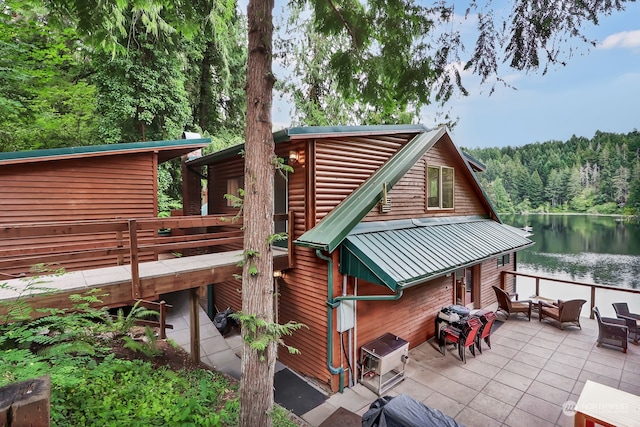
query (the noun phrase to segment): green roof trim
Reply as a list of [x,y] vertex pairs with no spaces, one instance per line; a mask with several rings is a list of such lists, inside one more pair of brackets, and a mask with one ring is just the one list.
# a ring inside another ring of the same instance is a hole
[[[274,143],[279,143],[286,142],[296,139],[321,138],[325,137],[379,135],[405,133],[421,133],[429,130],[423,125],[374,125],[370,126],[320,126],[298,127],[286,128],[273,133]],[[224,160],[235,156],[239,156],[241,151],[244,150],[244,144],[238,144],[236,145],[187,162],[188,165],[193,167],[202,166]]]
[[386,184],[388,192],[439,139],[447,134],[446,129],[442,127],[437,129],[418,134],[402,148],[362,184],[329,213],[313,228],[294,241],[296,245],[325,250],[332,253],[349,233],[371,210],[382,199],[383,184]]
[[342,134],[351,135],[381,134],[402,133],[409,133],[424,132],[428,130],[424,125],[371,125],[369,126],[321,126],[295,127],[283,129],[274,133],[273,136],[276,143],[293,139],[308,138]]
[[70,147],[51,149],[45,149],[11,152],[4,152],[0,153],[0,162],[7,162],[13,160],[39,159],[44,160],[59,157],[80,156],[88,154],[92,154],[133,151],[149,151],[159,149],[178,149],[182,147],[188,148],[193,146],[195,149],[208,145],[212,140],[208,138],[203,138],[199,139],[157,141],[124,143]]
[[359,227],[346,237],[341,246],[340,255],[340,272],[376,284],[383,285],[394,291],[407,288],[497,256],[526,248],[534,243],[510,227],[490,219],[478,217],[455,217],[448,220],[429,218],[371,223]]

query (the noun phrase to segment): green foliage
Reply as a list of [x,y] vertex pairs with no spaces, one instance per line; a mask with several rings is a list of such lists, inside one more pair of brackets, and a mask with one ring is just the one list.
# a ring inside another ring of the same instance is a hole
[[161,351],[158,346],[156,333],[149,327],[147,325],[145,328],[145,336],[146,340],[142,341],[136,340],[129,336],[124,336],[123,339],[124,343],[124,347],[132,350],[135,352],[139,352],[143,353],[146,357],[154,357],[160,355]]
[[248,315],[242,312],[235,312],[230,316],[241,325],[244,341],[248,343],[250,347],[260,354],[260,359],[264,360],[264,353],[270,345],[277,344],[286,348],[290,353],[295,354],[299,353],[299,350],[291,346],[286,345],[282,339],[283,336],[291,335],[294,331],[307,326],[301,323],[291,321],[283,325],[273,322],[269,322],[254,315]]
[[125,335],[135,324],[139,320],[144,320],[151,317],[156,317],[160,315],[157,311],[148,309],[140,305],[141,301],[136,301],[133,307],[129,308],[127,315],[123,308],[118,308],[115,318],[107,317],[106,324],[110,332],[114,332],[118,336]]

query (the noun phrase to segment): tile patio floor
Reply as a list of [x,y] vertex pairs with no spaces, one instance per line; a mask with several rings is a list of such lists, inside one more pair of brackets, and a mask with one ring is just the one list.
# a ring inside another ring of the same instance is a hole
[[[576,402],[586,381],[591,380],[640,396],[640,347],[630,343],[627,354],[614,347],[596,347],[597,325],[595,320],[581,318],[582,330],[570,326],[562,330],[545,321],[540,323],[534,314],[530,322],[524,317],[512,316],[492,334],[492,350],[483,344],[483,354],[477,354],[475,359],[468,352],[466,365],[459,359],[456,352],[449,347],[444,357],[438,350],[437,343],[431,340],[411,350],[406,370],[406,379],[385,394],[390,395],[405,394],[445,413],[467,427],[514,426],[573,426],[573,417],[564,414],[562,407],[566,401]],[[362,416],[377,396],[363,385],[359,384],[341,393],[334,394],[322,405],[304,414],[302,418],[312,426],[317,426],[341,406]]]

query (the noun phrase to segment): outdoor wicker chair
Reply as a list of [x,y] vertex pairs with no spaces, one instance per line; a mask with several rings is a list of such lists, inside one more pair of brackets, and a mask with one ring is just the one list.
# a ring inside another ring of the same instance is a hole
[[629,330],[624,319],[601,317],[598,308],[594,307],[593,311],[596,317],[599,329],[599,334],[597,340],[597,346],[600,347],[602,343],[609,345],[621,347],[624,353],[627,353],[628,339],[628,332]]
[[[507,318],[512,314],[522,313],[526,313],[530,322],[532,307],[532,302],[528,300],[517,301],[518,293],[511,295],[502,289],[495,286],[493,286],[498,302],[498,306],[495,312],[501,311],[505,314]],[[514,297],[515,301],[510,298]]]
[[628,306],[626,302],[621,303],[612,303],[613,307],[616,313],[617,318],[625,320],[626,324],[629,329],[629,335],[633,334],[633,343],[638,346],[638,335],[640,331],[640,326],[638,325],[640,321],[640,314],[630,313]]
[[575,300],[563,301],[559,300],[556,305],[549,304],[539,300],[539,321],[541,321],[545,318],[551,318],[558,322],[558,326],[563,330],[564,323],[570,323],[581,328],[580,322],[579,320],[582,307],[586,302],[586,300],[576,299]]

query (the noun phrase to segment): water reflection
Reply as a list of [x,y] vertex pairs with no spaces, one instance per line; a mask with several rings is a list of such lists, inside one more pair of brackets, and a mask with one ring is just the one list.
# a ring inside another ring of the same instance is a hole
[[580,215],[523,215],[519,216],[503,216],[503,222],[517,227],[532,226],[534,235],[530,237],[537,244],[518,253],[518,271],[582,282],[640,289],[640,225],[611,217]]

